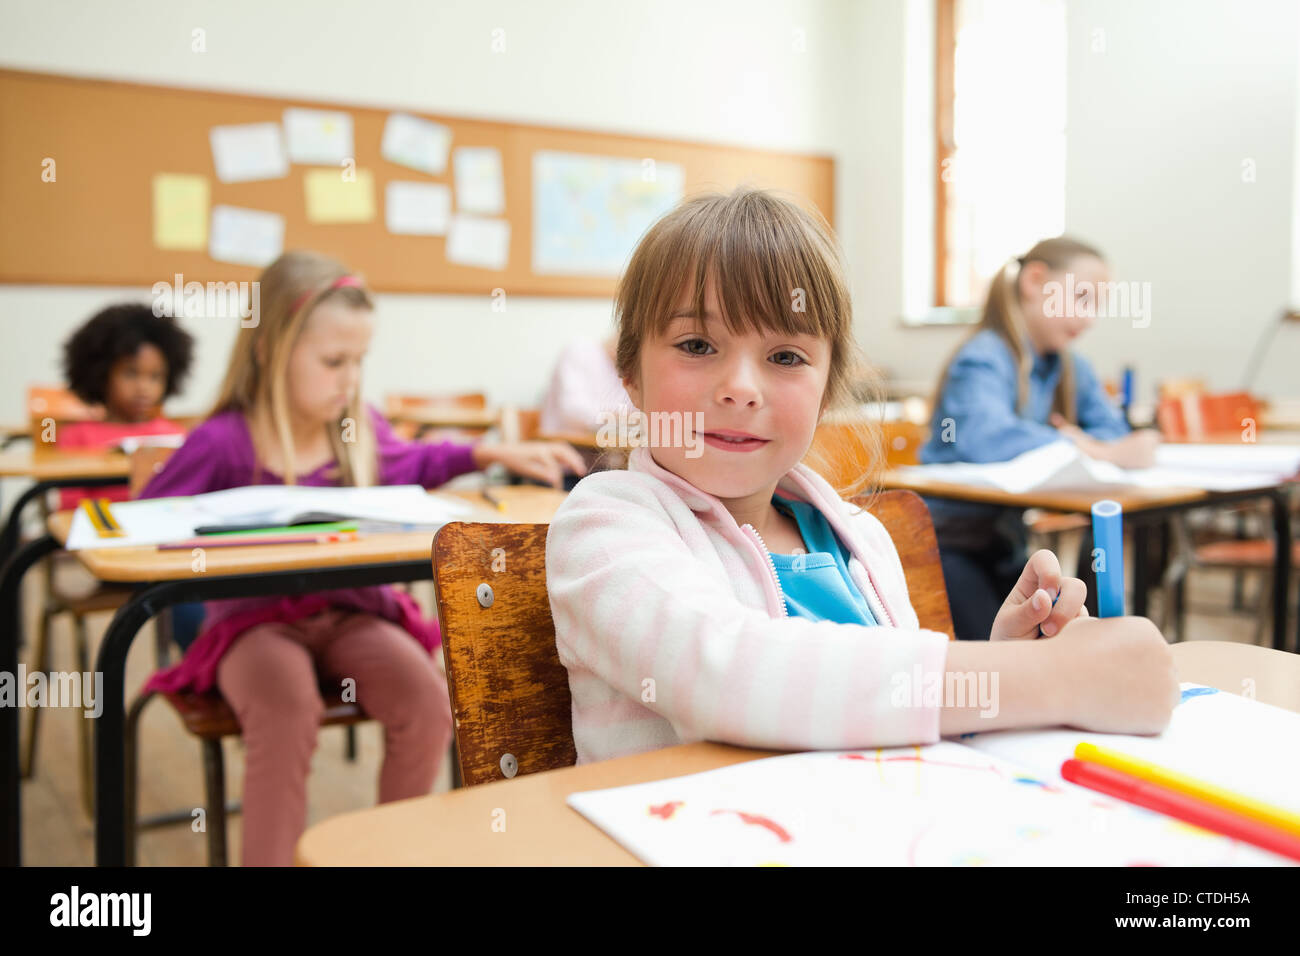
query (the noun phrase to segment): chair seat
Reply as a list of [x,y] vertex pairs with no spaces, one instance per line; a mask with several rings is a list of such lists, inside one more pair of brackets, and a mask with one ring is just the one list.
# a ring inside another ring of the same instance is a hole
[[1040,534],[1049,534],[1067,532],[1082,529],[1088,527],[1090,523],[1090,517],[1081,514],[1067,513],[1052,513],[1048,512],[1038,517],[1029,524],[1029,531]]
[[107,585],[95,588],[92,592],[80,595],[63,594],[56,588],[52,596],[60,611],[64,611],[80,616],[97,612],[115,610],[126,604],[134,592],[133,588]]
[[[234,711],[219,692],[196,693],[192,692],[181,692],[162,695],[179,715],[187,731],[195,736],[207,739],[217,739],[228,736],[239,736],[241,729]],[[357,703],[342,701],[342,691],[338,689],[322,690],[325,711],[320,726],[353,724],[369,720],[368,716]]]
[[[1269,567],[1274,563],[1275,543],[1273,539],[1249,539],[1247,540],[1223,540],[1203,545],[1195,549],[1197,564],[1235,567]],[[1293,543],[1292,564],[1293,569],[1300,567],[1300,542]]]

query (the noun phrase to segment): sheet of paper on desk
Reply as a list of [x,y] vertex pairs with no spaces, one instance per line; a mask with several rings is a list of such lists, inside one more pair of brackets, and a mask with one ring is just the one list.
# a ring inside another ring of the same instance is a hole
[[418,485],[384,486],[358,488],[267,485],[237,488],[196,496],[142,500],[112,504],[111,513],[127,534],[116,538],[99,538],[84,511],[79,509],[74,517],[65,549],[69,550],[150,545],[192,537],[195,528],[205,525],[263,522],[276,527],[308,512],[326,512],[371,523],[389,523],[394,529],[435,529],[450,521],[472,518],[483,521],[468,503],[442,495],[431,495]]
[[1169,726],[1160,735],[1146,736],[1090,733],[1075,730],[1003,731],[981,734],[962,741],[967,745],[1018,764],[1056,783],[1068,786],[1059,776],[1060,763],[1073,756],[1075,745],[1085,741],[1114,750],[1286,809],[1300,812],[1300,763],[1295,758],[1300,737],[1300,714],[1216,689],[1183,682],[1181,700],[1175,708]]
[[998,757],[949,741],[927,746],[864,751],[803,753],[752,761],[707,772],[631,786],[571,794],[567,803],[639,858],[653,865],[960,865],[1286,865],[1286,859],[1103,796],[1052,783]]
[[1007,461],[987,464],[953,463],[898,467],[899,476],[992,488],[1012,493],[1113,486],[1164,487],[1185,487],[1227,491],[1266,486],[1295,475],[1300,467],[1300,446],[1212,446],[1163,445],[1158,448],[1155,466],[1147,469],[1123,469],[1111,463],[1088,458],[1067,440],[1035,448]]

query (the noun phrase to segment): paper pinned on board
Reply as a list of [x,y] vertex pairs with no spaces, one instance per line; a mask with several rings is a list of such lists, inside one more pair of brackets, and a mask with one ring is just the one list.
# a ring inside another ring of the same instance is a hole
[[1158,488],[1195,488],[1213,491],[1228,491],[1265,487],[1296,475],[1300,468],[1300,446],[1260,445],[1162,445],[1157,449],[1155,466],[1144,469],[1126,469],[1087,457],[1073,443],[1063,440],[1036,448],[1007,461],[987,464],[951,463],[899,467],[895,470],[901,478],[923,479],[992,488],[1015,494],[1037,491],[1115,486]]
[[284,147],[280,123],[271,122],[213,127],[210,131],[210,141],[217,178],[224,183],[230,183],[282,178],[288,175],[289,166]]
[[283,216],[271,212],[219,205],[213,207],[209,251],[210,256],[217,261],[262,267],[268,265],[281,255],[283,249],[285,225]]
[[116,538],[100,539],[83,509],[75,512],[65,549],[71,550],[145,546],[190,538],[197,526],[265,522],[268,527],[282,526],[300,515],[316,512],[393,525],[392,530],[426,530],[467,517],[484,520],[468,503],[445,495],[430,494],[418,485],[356,487],[325,487],[266,485],[236,488],[201,495],[139,500],[111,504],[112,514],[126,534]]
[[508,221],[458,214],[453,216],[448,236],[446,253],[449,261],[458,264],[496,270],[505,270],[508,261],[510,238],[510,225]]
[[505,202],[501,154],[498,149],[491,147],[458,147],[454,154],[454,170],[457,210],[461,212],[499,215],[505,211]]
[[287,108],[282,115],[288,159],[294,163],[338,166],[342,162],[355,159],[352,117],[347,112],[297,108]]
[[356,169],[345,178],[346,170],[324,169],[307,170],[304,176],[307,220],[314,223],[356,223],[373,221],[376,216],[373,172],[366,169]]
[[153,231],[154,245],[161,249],[178,250],[203,250],[207,245],[210,196],[210,182],[206,176],[181,174],[159,173],[153,177]]
[[388,230],[396,234],[423,235],[445,235],[449,228],[451,217],[451,192],[449,187],[442,184],[404,181],[391,181],[386,185],[385,206],[385,217]]
[[387,118],[381,141],[381,154],[386,160],[432,175],[440,175],[445,173],[452,135],[450,128],[438,123],[403,113],[393,113]]

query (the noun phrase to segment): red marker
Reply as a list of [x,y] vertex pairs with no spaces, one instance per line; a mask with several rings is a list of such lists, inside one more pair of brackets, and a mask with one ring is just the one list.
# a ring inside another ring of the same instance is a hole
[[1300,860],[1300,838],[1258,821],[1159,786],[1106,766],[1071,758],[1062,763],[1061,775],[1066,780],[1108,795],[1167,815],[1202,828],[1252,844],[1274,853]]

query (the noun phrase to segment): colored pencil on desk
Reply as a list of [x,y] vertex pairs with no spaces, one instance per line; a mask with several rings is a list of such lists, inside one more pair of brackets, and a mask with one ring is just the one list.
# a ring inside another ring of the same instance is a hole
[[194,548],[218,548],[297,544],[325,544],[357,540],[357,531],[345,531],[326,534],[278,536],[253,536],[242,538],[230,536],[192,538],[186,541],[164,543],[157,546],[158,550],[186,550]]
[[482,489],[482,494],[484,498],[495,506],[499,512],[504,512],[506,509],[506,502],[492,494],[486,484]]
[[1106,766],[1071,758],[1062,763],[1060,774],[1066,780],[1135,805],[1159,812],[1207,830],[1252,844],[1268,851],[1300,860],[1300,838],[1263,822],[1154,784]]
[[1080,742],[1075,749],[1075,759],[1103,765],[1146,781],[1281,829],[1300,839],[1300,814],[1226,789],[1173,770],[1115,751],[1086,742]]

